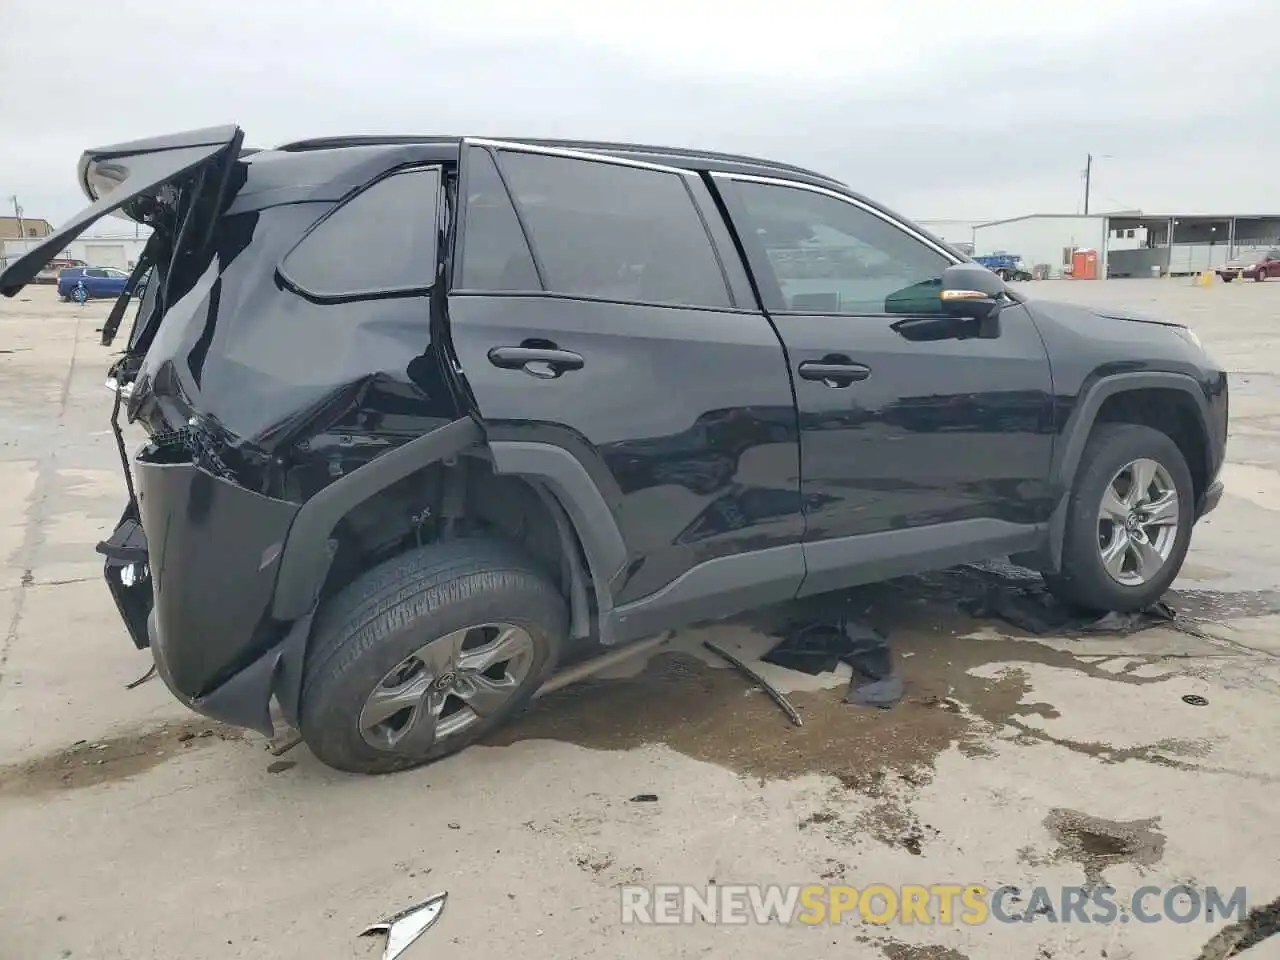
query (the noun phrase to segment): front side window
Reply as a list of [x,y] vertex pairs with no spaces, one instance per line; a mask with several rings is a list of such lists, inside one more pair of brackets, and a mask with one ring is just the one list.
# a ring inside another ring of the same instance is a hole
[[763,246],[788,312],[857,315],[941,313],[941,273],[953,262],[898,227],[852,203],[802,188],[740,181],[736,185],[752,229]]
[[303,293],[320,298],[351,298],[420,291],[431,287],[436,276],[437,218],[440,172],[438,167],[408,169],[380,179],[342,203],[310,229],[280,263],[280,274]]
[[526,228],[548,292],[635,303],[722,308],[732,305],[721,265],[700,215],[680,174],[601,161],[503,150],[498,160]]

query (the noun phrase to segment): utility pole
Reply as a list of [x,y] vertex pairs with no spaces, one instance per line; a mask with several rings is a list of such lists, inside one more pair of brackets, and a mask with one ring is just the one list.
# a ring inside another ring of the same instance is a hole
[[1091,177],[1092,155],[1087,153],[1086,165],[1084,172],[1084,196],[1083,213],[1087,216],[1089,212]]
[[19,237],[25,239],[25,231],[22,217],[23,210],[19,203],[17,195],[11,195],[10,199],[12,202],[15,215],[17,222]]

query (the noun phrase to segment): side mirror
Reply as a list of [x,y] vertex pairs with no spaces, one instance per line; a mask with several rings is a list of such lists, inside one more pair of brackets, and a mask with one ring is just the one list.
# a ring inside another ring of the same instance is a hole
[[940,295],[944,314],[956,318],[977,321],[979,328],[977,335],[981,337],[995,337],[999,335],[999,312],[1009,302],[1004,283],[995,273],[977,264],[963,263],[950,266],[943,271]]

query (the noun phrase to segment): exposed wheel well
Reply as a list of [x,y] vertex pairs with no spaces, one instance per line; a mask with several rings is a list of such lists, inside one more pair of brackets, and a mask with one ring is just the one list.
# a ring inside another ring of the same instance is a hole
[[339,544],[321,593],[321,602],[342,589],[364,571],[420,544],[464,537],[489,536],[517,544],[544,569],[570,605],[577,634],[581,624],[592,622],[594,612],[586,556],[567,516],[551,492],[522,477],[495,473],[486,456],[466,454],[411,474],[362,503],[343,518],[333,534]]
[[1208,484],[1208,440],[1194,400],[1181,390],[1173,389],[1150,388],[1117,393],[1107,398],[1099,410],[1095,423],[1132,423],[1148,426],[1169,436],[1177,445],[1188,465],[1197,499],[1203,494]]

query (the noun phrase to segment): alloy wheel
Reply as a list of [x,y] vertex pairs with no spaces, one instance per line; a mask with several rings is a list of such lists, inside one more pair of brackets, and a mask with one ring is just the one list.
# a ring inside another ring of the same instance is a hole
[[1101,500],[1098,521],[1098,545],[1103,566],[1111,577],[1122,585],[1133,587],[1147,583],[1159,574],[1173,552],[1178,533],[1180,511],[1177,489],[1168,471],[1157,461],[1145,458],[1132,461],[1119,470],[1107,485]]
[[536,646],[526,629],[509,623],[487,623],[459,630],[425,644],[390,670],[368,696],[359,718],[360,735],[368,745],[381,751],[419,753],[431,748],[438,741],[458,735],[498,711],[520,690],[535,660]]

